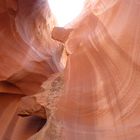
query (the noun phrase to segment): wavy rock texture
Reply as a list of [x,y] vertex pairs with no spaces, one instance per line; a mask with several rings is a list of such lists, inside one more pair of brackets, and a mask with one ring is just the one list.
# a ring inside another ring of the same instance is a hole
[[[20,0],[16,1],[7,1],[3,0],[2,7],[7,7],[1,12],[0,17],[1,24],[0,22],[0,28],[1,34],[0,38],[1,42],[0,59],[1,57],[0,74],[1,72],[0,79],[2,81],[7,81],[14,85],[21,90],[22,93],[29,94],[36,92],[39,88],[42,82],[46,80],[50,74],[61,69],[57,63],[61,52],[61,48],[58,43],[57,43],[51,39],[50,33],[54,24],[54,20],[51,14],[46,0],[38,1],[27,0],[25,1]],[[30,87],[28,86],[30,83]]]
[[62,67],[59,60],[63,49],[61,44],[51,39],[51,31],[54,25],[55,25],[55,21],[51,13],[46,0],[1,0],[0,3],[0,66],[0,123],[1,121],[0,130],[0,140],[26,140],[32,135],[39,130],[45,121],[39,118],[35,117],[30,117],[26,119],[17,116],[16,112],[20,99],[24,95],[31,95],[40,91],[41,85],[52,73],[62,70]]
[[[2,21],[0,24],[0,39],[2,43],[1,51],[3,63],[0,64],[1,81],[0,90],[4,93],[14,93],[13,95],[1,94],[1,108],[2,112],[0,118],[5,125],[0,127],[2,136],[0,136],[1,140],[9,139],[16,140],[20,139],[37,140],[122,140],[140,140],[140,122],[139,118],[140,114],[140,103],[139,101],[140,97],[139,93],[140,89],[140,64],[139,60],[140,28],[140,4],[139,0],[113,0],[115,1],[108,0],[104,1],[100,0],[88,0],[83,11],[80,16],[76,21],[70,24],[66,27],[73,30],[67,30],[63,29],[59,30],[55,29],[52,35],[53,38],[64,43],[65,49],[64,53],[65,57],[61,54],[63,45],[52,40],[50,35],[54,24],[50,16],[46,0],[40,0],[32,1],[30,0],[19,0],[17,5],[17,1],[4,1],[0,3],[2,5],[0,9]],[[47,119],[47,123],[41,128],[38,120],[32,129],[26,126],[31,120],[24,118],[18,123],[14,120],[20,119],[15,114],[18,107],[18,114],[22,116],[38,116]],[[64,63],[61,63],[67,59],[64,72],[53,75],[52,74],[62,70]],[[22,98],[19,105],[19,100],[23,94],[30,95]],[[40,86],[43,81],[45,81],[41,90]],[[46,27],[43,23],[48,23]],[[34,92],[39,94],[32,95]],[[20,133],[16,132],[17,129]],[[12,128],[13,132],[10,131]]]

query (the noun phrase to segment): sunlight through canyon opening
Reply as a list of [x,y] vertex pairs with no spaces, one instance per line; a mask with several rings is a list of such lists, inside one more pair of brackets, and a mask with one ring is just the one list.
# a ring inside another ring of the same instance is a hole
[[54,15],[56,19],[57,23],[58,26],[62,27],[74,20],[81,12],[84,6],[84,4],[85,0],[48,0],[51,10]]

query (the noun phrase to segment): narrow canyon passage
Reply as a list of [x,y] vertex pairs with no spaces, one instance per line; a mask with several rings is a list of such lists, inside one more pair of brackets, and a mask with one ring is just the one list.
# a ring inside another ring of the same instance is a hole
[[[57,9],[52,9],[47,0],[1,0],[0,5],[0,88],[0,140],[140,140],[140,109],[140,57],[140,4],[139,0],[105,0],[85,0],[82,12],[76,15],[75,19],[66,22],[61,26],[53,11]],[[61,15],[61,20],[66,18]],[[75,10],[71,8],[71,13]]]

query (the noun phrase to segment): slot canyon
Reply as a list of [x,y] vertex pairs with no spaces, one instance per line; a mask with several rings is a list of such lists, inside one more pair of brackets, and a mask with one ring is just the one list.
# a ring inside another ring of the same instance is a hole
[[59,26],[55,16],[47,0],[0,0],[0,140],[140,140],[140,61],[140,0],[85,0],[83,8],[79,15],[74,19],[62,27]]

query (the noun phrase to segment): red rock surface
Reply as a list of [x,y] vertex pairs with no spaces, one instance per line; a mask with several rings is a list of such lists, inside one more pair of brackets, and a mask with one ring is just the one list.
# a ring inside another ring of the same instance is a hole
[[[100,0],[87,0],[84,10],[76,21],[68,25],[65,29],[53,30],[52,35],[51,32],[55,23],[48,6],[47,1],[43,0],[20,0],[16,1],[4,0],[0,4],[0,56],[1,60],[0,67],[0,112],[1,110],[0,118],[1,122],[0,129],[0,139],[4,140],[8,139],[13,140],[87,140],[140,140],[140,134],[139,120],[140,112],[140,93],[140,60],[139,56],[140,32],[140,2],[137,0],[113,0],[115,1],[108,0],[104,1]],[[28,117],[24,118],[19,117],[18,115],[25,116],[38,116],[47,119],[47,123],[43,124],[39,119],[35,121]],[[63,72],[54,75],[50,75],[59,71]],[[67,62],[64,71],[61,70]],[[51,36],[57,40],[57,41],[52,40]],[[64,44],[59,43],[58,41],[64,42]],[[63,45],[65,48],[63,51]],[[22,95],[28,95],[25,97]],[[45,81],[42,86],[43,81]]]
[[17,107],[19,103],[20,98],[24,95],[29,95],[39,92],[42,82],[46,80],[52,73],[57,72],[62,69],[59,63],[60,56],[63,48],[61,47],[59,43],[51,39],[51,31],[55,23],[53,16],[51,14],[47,1],[41,0],[1,0],[0,3],[0,66],[0,123],[0,140],[27,140],[28,137],[38,131],[42,125],[42,120],[35,117],[30,117],[26,119],[17,116]]

